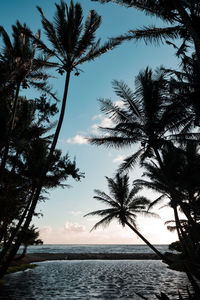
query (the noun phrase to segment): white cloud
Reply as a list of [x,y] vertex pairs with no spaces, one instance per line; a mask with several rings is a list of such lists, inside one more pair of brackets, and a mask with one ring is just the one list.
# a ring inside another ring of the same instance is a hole
[[75,216],[80,215],[83,213],[80,211],[71,211],[70,214]]
[[88,142],[88,141],[85,137],[80,135],[77,135],[72,138],[68,138],[67,140],[67,143],[74,144],[87,144]]
[[113,159],[113,162],[116,163],[121,163],[125,158],[125,156],[123,155],[118,155],[117,157]]
[[85,232],[85,226],[81,225],[77,223],[66,222],[64,226],[64,231],[70,233],[78,233]]
[[116,101],[113,103],[116,105],[120,108],[122,108],[124,106],[124,102],[120,100]]
[[94,116],[93,115],[92,120],[102,119],[102,115],[100,114]]
[[50,226],[45,226],[41,228],[40,229],[40,233],[41,235],[45,235],[51,233],[52,231],[52,227]]
[[92,128],[92,132],[95,134],[98,134],[99,129],[98,131],[99,124],[98,126],[98,124],[94,124],[90,127]]
[[101,121],[100,126],[103,127],[113,127],[113,123],[110,118],[105,118]]
[[[93,133],[95,134],[99,134],[99,127],[113,127],[113,123],[111,119],[106,117],[102,118],[104,117],[102,115],[98,115],[99,123],[96,123],[91,126],[92,130]],[[98,116],[95,116],[93,118],[95,117],[95,119],[92,120],[98,119],[96,117]]]

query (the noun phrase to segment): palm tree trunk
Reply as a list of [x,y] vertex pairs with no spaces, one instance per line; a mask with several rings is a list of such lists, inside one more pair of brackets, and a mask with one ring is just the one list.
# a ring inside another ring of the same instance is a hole
[[39,182],[30,208],[24,224],[20,234],[17,240],[13,246],[5,261],[0,268],[0,278],[2,278],[5,274],[12,260],[16,254],[22,242],[24,236],[32,220],[33,215],[41,192],[45,176],[48,170],[49,166],[51,162],[52,156],[56,146],[59,135],[63,121],[65,112],[67,97],[69,84],[70,76],[71,72],[69,70],[66,75],[65,85],[62,104],[60,115],[58,123],[54,137],[50,150],[47,160],[46,166],[42,172],[40,179],[40,182]]
[[[175,219],[175,221],[177,225],[177,232],[182,246],[186,253],[190,256],[190,252],[187,245],[188,242],[183,231],[177,211],[176,203],[182,208],[183,212],[188,220],[194,225],[194,221],[191,216],[184,207],[179,199],[179,197],[174,196],[174,192],[175,194],[176,192],[172,186],[171,188],[171,184],[169,181],[168,183],[170,190],[171,198],[173,203],[171,204],[174,204],[173,207]],[[162,160],[159,153],[158,149],[155,146],[153,149],[157,159],[160,167],[164,175],[165,175],[165,172]],[[181,232],[181,235],[183,236],[180,236],[180,232]]]
[[8,241],[4,246],[1,253],[0,254],[0,264],[4,259],[4,258],[7,254],[20,228],[24,220],[25,220],[26,216],[31,204],[31,202],[33,198],[35,190],[35,188],[33,188],[32,191],[30,198],[24,211],[18,222],[18,223],[11,235],[11,236]]
[[162,259],[165,263],[170,264],[173,262],[166,257],[158,250],[147,240],[146,239],[141,233],[140,235],[140,231],[139,233],[128,221],[125,221],[126,225],[136,233],[150,248]]
[[25,257],[27,250],[28,246],[26,245],[24,245],[23,251],[21,255],[20,254],[19,259],[21,259]]
[[185,236],[179,219],[178,214],[177,207],[173,207],[174,212],[174,216],[176,225],[177,232],[179,239],[180,242],[184,253],[188,255],[189,257],[190,255],[189,250],[187,246],[187,239],[186,241]]
[[6,217],[3,221],[2,219],[3,224],[1,225],[0,232],[0,244],[1,242],[2,241],[6,231],[7,231],[7,229],[8,223]]
[[65,84],[64,92],[63,97],[61,110],[59,119],[56,130],[52,144],[50,150],[47,161],[47,170],[48,168],[52,158],[53,153],[55,149],[59,135],[62,125],[64,117],[66,106],[68,90],[70,78],[71,71],[67,71],[66,75]]
[[8,134],[8,138],[5,147],[4,153],[1,164],[0,173],[0,178],[2,178],[6,163],[8,155],[10,143],[11,135],[14,125],[15,118],[16,114],[16,111],[18,103],[19,93],[21,84],[20,80],[17,84],[15,96],[14,103],[13,107],[11,120],[9,125]]

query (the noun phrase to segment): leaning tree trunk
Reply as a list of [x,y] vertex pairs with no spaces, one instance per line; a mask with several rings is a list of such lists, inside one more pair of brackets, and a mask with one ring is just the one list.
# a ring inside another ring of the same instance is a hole
[[11,246],[16,236],[19,231],[19,230],[25,219],[27,214],[33,198],[35,190],[35,188],[33,188],[32,191],[30,198],[23,213],[20,218],[17,224],[17,225],[13,231],[9,239],[3,247],[3,248],[0,254],[0,265],[4,259],[4,258],[7,254],[8,253]]
[[25,257],[27,250],[28,246],[26,245],[25,244],[21,255],[15,259],[19,260]]
[[144,236],[127,221],[125,221],[126,225],[136,233],[150,248],[162,259],[165,263],[170,264],[173,262],[169,259],[153,246]]
[[65,85],[62,104],[59,120],[53,140],[49,153],[47,160],[46,166],[44,168],[41,175],[40,180],[36,189],[36,191],[26,219],[18,238],[12,248],[5,261],[0,268],[0,278],[2,278],[5,274],[11,262],[15,256],[22,242],[24,236],[32,220],[33,215],[35,211],[36,206],[42,189],[45,177],[52,159],[53,154],[58,140],[59,135],[62,125],[64,117],[66,105],[68,91],[70,76],[71,71],[68,71],[66,75]]

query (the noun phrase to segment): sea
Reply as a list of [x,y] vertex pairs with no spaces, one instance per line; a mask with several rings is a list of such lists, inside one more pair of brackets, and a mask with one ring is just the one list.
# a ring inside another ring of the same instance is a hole
[[[178,300],[178,290],[184,295],[186,295],[186,290],[189,285],[186,275],[184,273],[175,271],[168,269],[165,264],[158,260],[78,260],[66,261],[49,261],[36,263],[37,267],[34,269],[30,269],[5,276],[4,283],[0,287],[0,300],[7,300],[75,300],[73,299],[88,300],[99,299],[104,300],[125,299],[139,300],[144,299],[153,300],[159,299],[155,296],[159,294],[164,291],[170,298],[170,300]],[[34,246],[28,247],[28,253],[124,253],[152,253],[151,249],[144,245],[47,245]],[[168,245],[155,245],[162,252],[168,251]]]

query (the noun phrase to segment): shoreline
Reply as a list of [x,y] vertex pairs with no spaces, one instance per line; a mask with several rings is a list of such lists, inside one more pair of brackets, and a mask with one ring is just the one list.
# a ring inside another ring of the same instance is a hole
[[[14,260],[13,259],[12,265],[29,264],[29,263],[46,261],[59,260],[127,260],[160,260],[160,259],[156,254],[152,253],[27,253],[25,257],[19,260],[18,259]],[[17,258],[20,256],[18,255],[15,257]]]

